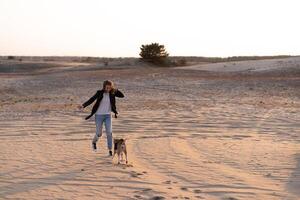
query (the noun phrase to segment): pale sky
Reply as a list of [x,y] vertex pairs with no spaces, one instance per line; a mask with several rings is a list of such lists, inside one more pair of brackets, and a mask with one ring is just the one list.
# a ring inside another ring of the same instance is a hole
[[158,42],[165,45],[171,56],[223,56],[248,55],[272,55],[285,54],[300,55],[300,0],[294,0],[104,0],[0,0],[0,55],[78,56],[121,57],[131,56],[138,57],[140,45],[153,42]]

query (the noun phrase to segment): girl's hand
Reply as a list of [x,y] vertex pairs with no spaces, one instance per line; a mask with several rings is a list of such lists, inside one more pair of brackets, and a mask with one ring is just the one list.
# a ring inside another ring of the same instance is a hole
[[84,109],[82,105],[78,105],[78,107],[76,107],[80,110],[83,110]]

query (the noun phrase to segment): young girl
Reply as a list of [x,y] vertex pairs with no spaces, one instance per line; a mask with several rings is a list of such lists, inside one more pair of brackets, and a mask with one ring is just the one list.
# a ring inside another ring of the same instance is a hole
[[103,82],[103,86],[102,90],[98,90],[90,99],[81,105],[80,104],[79,109],[82,109],[93,103],[96,99],[96,102],[93,107],[92,110],[91,114],[85,118],[86,120],[93,116],[95,113],[96,133],[93,139],[92,144],[93,150],[96,151],[97,149],[96,143],[101,136],[102,134],[102,127],[104,122],[106,132],[107,140],[107,144],[109,152],[109,155],[112,156],[112,125],[111,112],[113,112],[116,119],[118,113],[116,109],[116,102],[115,97],[123,98],[124,94],[120,91],[118,89],[114,88],[114,85],[112,81],[107,80]]

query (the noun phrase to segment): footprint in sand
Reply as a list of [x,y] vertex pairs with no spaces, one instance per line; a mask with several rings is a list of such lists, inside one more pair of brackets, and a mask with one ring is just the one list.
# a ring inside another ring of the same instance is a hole
[[153,190],[149,188],[146,188],[141,190],[144,192],[147,192]]
[[180,189],[184,191],[188,191],[188,188],[186,187],[181,187]]
[[140,173],[133,171],[130,172],[131,177],[138,177],[145,174],[141,173]]
[[133,192],[136,193],[143,193],[152,191],[152,189],[150,188],[146,188],[139,190]]
[[195,193],[201,193],[203,192],[199,189],[196,189],[192,191]]
[[142,199],[142,196],[138,195],[134,195],[134,197],[138,199]]
[[223,198],[223,200],[239,200],[237,198],[233,197],[227,197]]
[[169,180],[167,181],[162,182],[165,184],[171,184],[171,181]]
[[174,199],[190,199],[190,197],[186,197],[185,195],[185,197],[181,196],[175,196],[171,198]]
[[164,200],[166,198],[162,196],[155,196],[150,199],[152,200]]
[[[121,167],[121,168],[125,169],[129,167],[133,167],[133,165],[131,164],[127,164],[119,163],[121,164],[114,163],[113,165],[117,167]],[[106,163],[108,164],[111,162]]]

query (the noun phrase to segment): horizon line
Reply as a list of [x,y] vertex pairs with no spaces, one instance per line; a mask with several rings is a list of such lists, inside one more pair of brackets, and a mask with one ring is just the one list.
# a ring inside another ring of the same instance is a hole
[[[110,57],[106,56],[90,56],[82,55],[84,56],[72,55],[21,55],[7,54],[5,55],[0,55],[0,57],[7,57],[11,56],[16,57],[71,57],[76,57],[80,58],[84,57],[97,58],[142,58],[139,56],[114,56]],[[242,57],[299,57],[300,55],[284,54],[275,54],[273,55],[244,55],[226,56],[200,56],[196,55],[182,56],[167,56],[170,57],[193,57],[212,58],[223,58]]]

